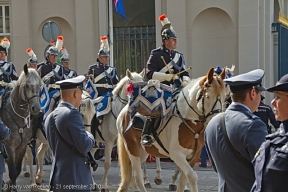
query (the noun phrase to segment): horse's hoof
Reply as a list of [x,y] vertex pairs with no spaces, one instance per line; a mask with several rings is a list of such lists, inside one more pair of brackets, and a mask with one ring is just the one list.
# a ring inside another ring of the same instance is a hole
[[189,189],[185,189],[184,192],[190,192],[190,190]]
[[107,189],[101,189],[101,192],[109,192],[109,190]]
[[144,184],[145,188],[152,188],[150,183],[146,183]]
[[162,183],[162,179],[159,179],[155,177],[154,181],[156,185],[161,185]]
[[28,172],[26,172],[22,175],[25,177],[30,177],[30,173]]
[[100,191],[100,189],[99,189],[97,184],[94,184],[94,188],[90,191]]
[[169,186],[169,190],[174,191],[178,190],[177,189],[177,185],[173,184],[170,184]]
[[44,180],[36,177],[36,180],[35,181],[37,185],[41,185],[44,181]]
[[31,188],[31,192],[39,192],[39,190],[37,186],[38,185],[32,185]]

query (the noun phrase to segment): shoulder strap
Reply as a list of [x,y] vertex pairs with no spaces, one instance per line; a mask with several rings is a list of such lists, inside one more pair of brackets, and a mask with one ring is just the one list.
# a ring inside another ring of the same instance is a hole
[[228,145],[233,152],[236,157],[237,158],[250,168],[254,170],[252,163],[243,156],[240,152],[236,150],[229,139],[229,136],[228,138],[225,122],[225,114],[223,111],[221,118],[221,127],[224,134],[224,137],[226,141],[228,144]]
[[52,117],[50,119],[50,123],[51,121],[59,138],[65,143],[68,148],[80,155],[86,158],[86,156],[82,153],[77,150],[77,148],[76,148],[65,140],[59,132],[56,126],[55,121],[54,113],[52,112],[51,111]]

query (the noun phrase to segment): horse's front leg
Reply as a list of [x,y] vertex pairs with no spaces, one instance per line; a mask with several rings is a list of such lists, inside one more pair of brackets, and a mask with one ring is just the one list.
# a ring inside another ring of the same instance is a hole
[[[191,192],[198,192],[198,187],[197,185],[198,177],[196,173],[187,161],[185,155],[180,152],[176,149],[172,150],[169,150],[170,154],[170,158],[178,165],[182,172],[181,175],[184,174],[186,177],[189,183],[191,188]],[[177,192],[183,191],[185,187],[186,181],[186,180],[184,181],[179,181],[179,184],[181,184],[181,186],[178,186]],[[182,177],[183,179],[183,176]]]
[[173,191],[176,191],[177,189],[176,181],[181,170],[178,166],[177,167],[173,175],[172,176],[172,181],[169,185],[169,189]]
[[111,154],[114,144],[114,140],[112,141],[107,141],[106,139],[104,153],[105,157],[104,168],[104,173],[102,181],[102,185],[101,188],[102,186],[101,192],[104,192],[109,191],[108,188],[107,182],[108,172],[111,166]]
[[38,168],[36,176],[36,184],[41,185],[43,177],[43,162],[45,153],[47,150],[49,146],[48,144],[41,143],[37,150],[37,166],[38,164],[37,168]]
[[161,185],[162,181],[162,177],[161,173],[162,171],[160,162],[160,158],[159,157],[155,157],[156,161],[156,176],[154,180],[155,184],[157,185]]
[[30,179],[31,189],[33,189],[33,191],[39,191],[35,189],[37,189],[34,175],[33,166],[33,157],[31,149],[27,144],[26,151],[27,157],[27,161],[29,166],[30,174]]
[[12,149],[9,145],[6,145],[6,147],[7,153],[9,157],[6,161],[8,167],[9,175],[10,180],[8,181],[4,187],[6,188],[4,189],[3,190],[3,191],[8,192],[9,192],[13,189],[13,185],[16,186],[17,171],[16,170],[14,159],[15,159],[14,157],[14,153]]
[[143,175],[144,183],[145,188],[151,188],[151,185],[148,178],[146,165],[146,161],[145,160],[142,164],[143,171]]

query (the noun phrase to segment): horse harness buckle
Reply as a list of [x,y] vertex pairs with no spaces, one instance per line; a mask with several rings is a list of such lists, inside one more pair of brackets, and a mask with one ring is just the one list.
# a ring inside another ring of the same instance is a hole
[[105,85],[104,83],[104,87],[107,89],[109,86],[110,85],[106,83]]
[[19,128],[19,132],[21,135],[24,131],[24,129],[23,128]]

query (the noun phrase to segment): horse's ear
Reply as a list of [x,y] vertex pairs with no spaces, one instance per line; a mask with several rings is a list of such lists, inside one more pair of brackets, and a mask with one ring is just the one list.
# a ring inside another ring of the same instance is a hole
[[28,63],[24,64],[23,70],[24,68],[24,72],[27,76],[28,72],[28,68],[27,64]]
[[210,68],[206,76],[208,80],[208,84],[209,82],[211,84],[214,78],[213,79],[214,75],[214,68]]
[[224,68],[219,76],[220,76],[221,79],[224,80],[226,76],[226,68]]
[[132,79],[132,77],[131,73],[129,69],[127,69],[126,72],[126,76],[130,79]]
[[232,65],[230,71],[233,72],[235,68],[235,65]]
[[143,77],[145,77],[145,68],[141,71],[140,75]]

